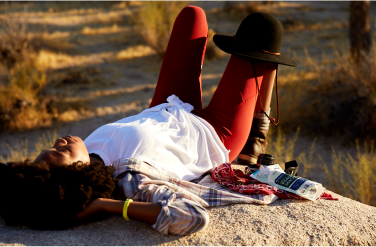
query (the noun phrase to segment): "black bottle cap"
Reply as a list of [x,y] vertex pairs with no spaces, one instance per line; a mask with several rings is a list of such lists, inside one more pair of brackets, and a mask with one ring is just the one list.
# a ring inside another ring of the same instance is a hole
[[269,165],[273,165],[274,163],[274,155],[268,154],[260,154],[257,161],[257,164],[268,166]]
[[288,174],[295,176],[298,176],[297,173],[299,166],[299,164],[294,160],[290,161],[285,163],[285,173]]

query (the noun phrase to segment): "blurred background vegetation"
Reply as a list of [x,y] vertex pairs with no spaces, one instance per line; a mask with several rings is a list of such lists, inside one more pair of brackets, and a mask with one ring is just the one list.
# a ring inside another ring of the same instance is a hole
[[[251,13],[261,11],[271,13],[280,19],[285,29],[284,53],[294,58],[300,65],[296,68],[280,66],[279,82],[281,109],[281,121],[279,126],[271,129],[267,152],[275,154],[280,165],[295,158],[302,166],[298,175],[311,177],[333,191],[371,205],[376,205],[376,165],[374,143],[376,135],[376,77],[374,35],[371,31],[375,21],[374,4],[366,1],[354,2],[275,2],[271,1],[183,2],[4,2],[0,2],[0,100],[1,162],[29,158],[34,159],[39,152],[52,144],[58,133],[71,130],[83,138],[100,125],[138,112],[147,107],[153,94],[159,70],[175,18],[183,7],[190,4],[205,8],[209,25],[208,42],[203,71],[203,104],[207,105],[226,66],[229,56],[216,47],[212,40],[216,32],[234,33],[242,19]],[[331,157],[322,157],[317,148],[317,138],[341,144],[345,151],[333,149]],[[302,136],[310,140],[303,150],[299,148]],[[272,112],[276,115],[274,102]],[[346,148],[353,148],[349,153]]]

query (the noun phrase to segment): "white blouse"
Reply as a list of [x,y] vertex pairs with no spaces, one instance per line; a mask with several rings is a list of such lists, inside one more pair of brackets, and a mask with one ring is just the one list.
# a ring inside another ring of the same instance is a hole
[[104,125],[96,130],[86,138],[84,142],[87,148],[89,153],[94,153],[99,155],[107,166],[122,158],[134,158],[145,161],[161,171],[174,178],[186,180],[191,180],[200,176],[206,172],[226,162],[229,162],[229,152],[222,143],[214,129],[207,121],[191,113],[193,106],[187,103],[183,103],[177,96],[172,95],[167,98],[168,103],[164,103],[145,110],[139,114],[122,119],[114,123]]

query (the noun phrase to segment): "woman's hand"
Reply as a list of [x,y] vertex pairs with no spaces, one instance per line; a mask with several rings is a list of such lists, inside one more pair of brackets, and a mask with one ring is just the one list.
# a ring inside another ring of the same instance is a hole
[[102,211],[104,211],[104,200],[107,200],[104,198],[98,198],[93,201],[81,212],[77,214],[76,215],[79,221],[85,221],[95,215]]

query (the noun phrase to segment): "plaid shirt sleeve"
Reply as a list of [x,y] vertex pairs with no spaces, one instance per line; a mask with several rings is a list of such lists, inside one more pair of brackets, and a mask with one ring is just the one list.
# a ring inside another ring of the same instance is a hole
[[225,205],[237,203],[247,203],[268,204],[275,200],[274,195],[246,195],[234,192],[215,182],[208,176],[204,178],[204,185],[196,184],[186,181],[172,178],[145,162],[135,159],[121,159],[113,163],[115,170],[114,176],[120,180],[119,185],[122,189],[126,197],[138,201],[158,203],[162,205],[162,209],[158,217],[156,223],[151,227],[164,234],[187,235],[201,231],[205,229],[209,222],[209,216],[204,207]]

